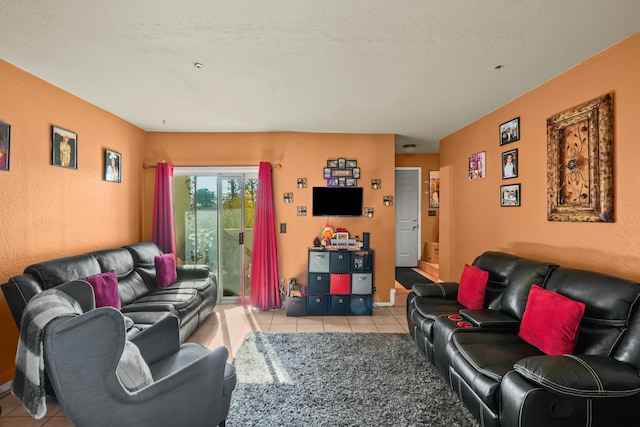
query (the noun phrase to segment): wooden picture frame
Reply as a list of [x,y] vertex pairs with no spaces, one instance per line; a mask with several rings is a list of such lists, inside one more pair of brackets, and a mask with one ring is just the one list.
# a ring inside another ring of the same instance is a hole
[[105,149],[104,164],[104,180],[111,182],[121,183],[121,177],[122,157],[120,153],[109,149]]
[[73,169],[77,169],[78,136],[75,132],[53,125],[52,128],[52,165]]
[[7,123],[0,122],[0,170],[5,171],[10,171],[10,137],[11,125]]
[[500,206],[505,207],[516,207],[521,205],[521,184],[512,184],[510,185],[502,185],[500,188]]
[[503,123],[499,127],[500,146],[510,143],[515,142],[520,140],[520,116]]
[[547,164],[548,186],[548,221],[613,222],[614,197],[613,190],[613,92],[559,113],[547,119]]

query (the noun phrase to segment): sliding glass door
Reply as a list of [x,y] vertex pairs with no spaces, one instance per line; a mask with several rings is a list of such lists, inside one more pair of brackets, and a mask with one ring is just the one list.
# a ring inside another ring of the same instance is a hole
[[177,250],[179,259],[186,264],[208,264],[212,272],[216,275],[219,286],[219,297],[221,301],[232,302],[249,297],[251,262],[251,255],[257,186],[257,167],[245,168],[174,168],[174,198]]

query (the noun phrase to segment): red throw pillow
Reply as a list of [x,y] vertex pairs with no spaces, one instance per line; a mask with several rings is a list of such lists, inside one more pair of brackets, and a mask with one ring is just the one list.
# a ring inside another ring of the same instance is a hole
[[531,288],[521,323],[518,336],[528,343],[536,347],[548,355],[560,355],[573,353],[577,339],[579,327],[585,310],[585,304],[571,299],[560,294],[542,288],[534,284]]
[[90,283],[94,291],[95,297],[96,308],[108,306],[113,307],[119,310],[121,309],[121,304],[119,296],[117,277],[115,271],[111,271],[80,279]]
[[489,273],[471,265],[465,264],[460,280],[457,297],[459,303],[469,309],[481,309],[483,306],[484,296],[489,275]]
[[166,287],[176,282],[177,278],[176,263],[175,258],[173,254],[170,253],[157,256],[154,259],[155,266],[156,270],[156,274],[157,286],[161,288]]

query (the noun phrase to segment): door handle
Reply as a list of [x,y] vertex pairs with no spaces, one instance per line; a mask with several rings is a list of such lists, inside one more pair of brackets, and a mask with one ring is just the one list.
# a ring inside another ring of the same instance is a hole
[[238,236],[239,238],[239,245],[243,245],[244,243],[244,232],[240,232]]

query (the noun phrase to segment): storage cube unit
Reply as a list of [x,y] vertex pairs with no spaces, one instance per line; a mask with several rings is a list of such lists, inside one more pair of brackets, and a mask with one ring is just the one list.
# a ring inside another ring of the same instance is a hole
[[308,255],[308,278],[306,310],[308,315],[371,315],[374,288],[373,281],[373,250],[327,250],[310,247]]

